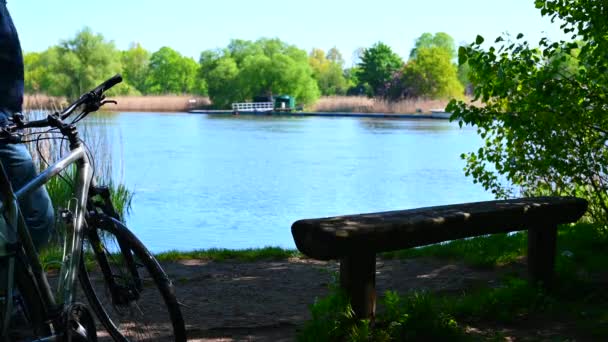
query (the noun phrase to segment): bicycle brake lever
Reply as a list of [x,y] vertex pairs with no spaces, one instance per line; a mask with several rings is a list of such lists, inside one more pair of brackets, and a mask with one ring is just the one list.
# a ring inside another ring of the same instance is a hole
[[108,103],[115,104],[117,104],[117,101],[113,100],[105,100],[101,102],[100,105],[101,106],[102,106]]

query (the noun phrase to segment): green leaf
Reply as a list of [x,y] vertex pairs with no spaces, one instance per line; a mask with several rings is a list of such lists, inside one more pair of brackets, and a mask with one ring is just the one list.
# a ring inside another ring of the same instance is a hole
[[516,38],[516,39],[520,39],[524,37],[525,36],[521,33],[519,33]]
[[484,38],[480,35],[477,35],[475,42],[478,45],[482,44],[484,42]]
[[461,46],[460,46],[458,50],[458,64],[461,65],[465,64],[467,62],[468,58],[467,50],[465,47]]

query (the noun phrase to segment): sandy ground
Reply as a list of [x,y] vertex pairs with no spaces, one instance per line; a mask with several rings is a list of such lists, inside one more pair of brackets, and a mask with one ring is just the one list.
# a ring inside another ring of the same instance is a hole
[[[287,261],[229,262],[208,262],[193,260],[162,265],[175,282],[178,298],[184,305],[183,309],[189,338],[193,341],[295,341],[297,329],[310,317],[308,307],[315,299],[328,294],[328,285],[339,269],[337,262],[320,262],[304,259],[292,259]],[[377,261],[377,288],[379,295],[389,288],[402,293],[412,290],[427,290],[435,292],[457,291],[477,285],[493,283],[497,272],[475,270],[461,264],[425,259]]]
[[[329,285],[337,274],[338,262],[321,262],[308,259],[295,258],[283,261],[263,261],[249,262],[231,261],[217,262],[189,260],[161,264],[174,283],[177,297],[182,306],[189,341],[295,341],[298,330],[310,316],[308,307],[318,298],[327,295]],[[376,284],[379,296],[389,289],[403,294],[413,290],[427,290],[434,293],[458,293],[474,287],[498,285],[497,280],[505,272],[525,274],[525,263],[518,263],[505,269],[485,270],[474,269],[462,263],[431,259],[387,260],[378,259],[377,264]],[[574,329],[566,322],[556,322],[540,319],[516,327],[487,326],[467,327],[469,332],[480,337],[492,337],[497,331],[509,341],[520,340],[564,340],[564,336],[571,336]],[[101,342],[110,340],[105,331],[98,331]],[[159,317],[155,319],[160,327],[169,320]],[[172,340],[168,336],[160,340]],[[577,336],[573,340],[584,340]],[[157,326],[153,322],[152,329]]]

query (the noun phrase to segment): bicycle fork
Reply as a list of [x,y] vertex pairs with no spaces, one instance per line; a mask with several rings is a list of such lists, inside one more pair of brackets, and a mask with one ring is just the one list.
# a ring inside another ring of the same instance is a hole
[[89,212],[89,217],[93,224],[88,229],[88,237],[103,274],[105,281],[109,288],[112,299],[112,303],[116,305],[126,305],[133,300],[139,299],[139,294],[143,289],[143,283],[139,275],[136,262],[131,251],[126,243],[117,237],[120,254],[124,259],[124,263],[131,276],[132,283],[120,284],[116,280],[122,276],[113,274],[108,258],[112,258],[111,252],[106,253],[105,247],[101,237],[95,227],[101,225],[113,225],[113,220],[119,220],[119,216],[116,212],[112,203],[109,188],[98,186],[91,186],[89,191],[92,197],[99,194],[103,202],[95,202],[94,205],[102,210],[103,214],[98,213],[94,211]]

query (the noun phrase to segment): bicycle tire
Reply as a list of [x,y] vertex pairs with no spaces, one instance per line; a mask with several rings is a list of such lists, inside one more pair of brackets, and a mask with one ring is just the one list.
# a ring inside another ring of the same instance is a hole
[[[87,228],[86,239],[91,243],[98,237],[103,247],[103,256],[98,255],[99,251],[95,251],[95,265],[88,270],[85,264],[86,243],[83,247],[83,251],[80,266],[79,278],[85,295],[92,309],[111,337],[116,341],[140,341],[139,337],[146,341],[186,341],[186,333],[182,314],[176,298],[173,284],[154,257],[134,234],[124,225],[119,221],[104,215],[103,219],[94,221],[99,222]],[[125,283],[130,287],[134,281],[127,270],[116,270],[124,266],[124,258],[131,257],[137,260],[137,274],[143,278],[141,293],[145,298],[144,303],[135,303],[129,299],[128,305],[118,303],[110,296],[106,279],[108,275],[103,272],[99,258],[105,256],[112,264],[111,269],[121,275],[113,275],[113,279]],[[155,306],[155,311],[149,316],[142,316],[143,310],[151,307],[150,296],[156,288],[160,293],[163,302]],[[122,248],[129,251],[129,255],[116,255],[119,248],[109,245],[114,243],[122,244]],[[163,319],[156,316],[166,309]],[[128,313],[137,315],[133,318],[125,317]],[[137,308],[137,312],[132,311]]]

